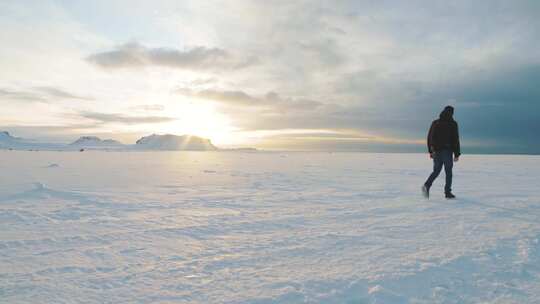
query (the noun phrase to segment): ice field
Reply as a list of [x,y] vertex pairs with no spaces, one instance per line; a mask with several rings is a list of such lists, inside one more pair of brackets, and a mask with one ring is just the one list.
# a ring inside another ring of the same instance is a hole
[[444,171],[434,185],[430,201],[420,197],[420,187],[431,171],[431,162],[426,154],[409,154],[244,152],[44,152],[0,151],[0,303],[378,303],[538,303],[540,296],[540,156],[505,156],[465,155],[454,167],[454,191],[458,200],[443,199]]

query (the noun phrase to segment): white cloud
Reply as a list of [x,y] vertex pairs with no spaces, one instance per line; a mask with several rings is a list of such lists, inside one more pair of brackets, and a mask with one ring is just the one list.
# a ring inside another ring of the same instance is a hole
[[110,113],[88,112],[81,112],[80,115],[81,117],[96,121],[102,123],[114,123],[132,125],[141,124],[145,124],[164,123],[173,121],[177,120],[177,118],[162,116],[132,116],[116,113]]
[[135,42],[121,45],[112,50],[97,53],[86,57],[88,61],[101,67],[106,69],[129,68],[134,68],[148,66],[156,66],[192,70],[199,70],[240,69],[254,64],[258,61],[255,57],[251,57],[239,60],[234,58],[229,52],[219,48],[208,48],[199,46],[191,49],[181,50],[170,48],[149,48]]

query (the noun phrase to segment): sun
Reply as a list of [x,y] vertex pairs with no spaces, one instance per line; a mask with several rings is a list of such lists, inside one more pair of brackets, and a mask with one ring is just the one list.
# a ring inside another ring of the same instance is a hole
[[170,108],[172,115],[178,119],[173,122],[167,123],[158,131],[161,133],[168,133],[180,135],[191,135],[198,136],[210,139],[215,144],[225,146],[237,144],[240,139],[234,134],[236,129],[231,124],[230,118],[223,114],[218,112],[212,104],[199,102],[186,102]]

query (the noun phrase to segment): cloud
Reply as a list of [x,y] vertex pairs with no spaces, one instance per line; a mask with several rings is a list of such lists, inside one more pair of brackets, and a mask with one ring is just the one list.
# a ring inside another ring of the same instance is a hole
[[[387,113],[372,107],[347,104],[324,103],[320,101],[308,99],[285,97],[273,92],[253,95],[240,90],[220,90],[216,89],[198,90],[193,90],[185,88],[179,88],[175,92],[184,96],[216,102],[220,106],[218,110],[222,113],[234,118],[234,125],[242,130],[246,131],[295,129],[302,130],[302,134],[306,134],[305,129],[317,130],[321,129],[339,131],[338,133],[343,134],[342,130],[370,132],[381,139],[388,130],[400,130],[391,134],[397,137],[393,140],[397,142],[399,138],[405,138],[408,142],[412,135],[406,130],[400,129],[400,125],[408,123],[407,121],[417,117],[405,118],[398,114]],[[426,121],[432,118],[428,116]]]
[[430,114],[422,118],[414,115],[408,117],[404,116],[398,111],[394,112],[371,106],[347,104],[325,103],[321,101],[302,98],[295,98],[283,96],[274,92],[269,92],[265,94],[249,94],[242,90],[223,90],[217,89],[195,90],[184,88],[180,88],[174,91],[181,95],[218,103],[220,112],[234,118],[234,125],[244,131],[298,129],[304,130],[308,129],[317,130],[321,129],[332,130],[351,130],[372,132],[374,136],[383,137],[386,132],[395,137],[396,142],[400,137],[408,140],[417,134],[402,126],[410,124],[412,120],[423,120],[426,125],[431,118]]
[[93,123],[81,123],[77,124],[73,124],[51,125],[4,125],[0,126],[0,130],[6,130],[10,131],[14,133],[24,132],[29,133],[60,133],[68,131],[79,130],[93,129],[99,126],[99,124]]
[[47,99],[34,92],[24,91],[18,91],[6,89],[0,89],[0,98],[21,101],[32,101],[32,102],[36,101],[43,102],[47,101]]
[[33,88],[34,90],[42,93],[47,95],[50,98],[68,99],[89,100],[94,100],[93,98],[82,96],[76,95],[56,87],[48,86],[41,86],[39,87],[35,87]]
[[184,88],[177,88],[175,93],[200,99],[203,99],[219,103],[223,105],[231,106],[250,107],[271,109],[280,111],[289,110],[312,110],[322,105],[321,102],[313,100],[301,98],[285,98],[274,92],[269,92],[261,96],[254,96],[240,90],[223,90],[215,89],[195,90]]
[[92,63],[106,69],[129,68],[134,68],[148,66],[158,66],[181,69],[192,70],[240,69],[255,64],[258,60],[253,56],[242,59],[235,58],[228,52],[220,48],[208,48],[201,46],[185,50],[181,50],[170,48],[149,48],[135,42],[121,45],[112,50],[94,54],[86,58],[88,62]]
[[143,111],[150,112],[154,111],[156,112],[163,111],[165,108],[165,106],[160,104],[147,104],[143,105],[139,105],[133,106],[129,108],[130,110],[139,111]]
[[373,151],[378,152],[385,151],[389,151],[416,152],[423,151],[425,144],[421,141],[412,139],[394,138],[374,135],[353,130],[328,130],[306,129],[280,129],[276,130],[257,131],[253,133],[261,137],[257,145],[261,147],[271,147],[281,149],[306,150],[339,151]]
[[211,78],[203,78],[195,79],[189,82],[188,84],[190,87],[195,86],[203,86],[217,83],[219,81],[218,79],[214,77],[209,77]]
[[162,123],[169,122],[177,120],[177,118],[161,116],[128,116],[120,114],[107,113],[89,112],[81,112],[79,116],[89,119],[97,121],[104,123],[118,123],[131,125],[132,124],[145,124]]
[[[283,96],[274,92],[269,92],[265,94],[249,94],[242,90],[226,90],[214,89],[194,90],[186,88],[178,88],[174,92],[180,95],[217,103],[221,112],[234,118],[235,125],[245,130],[305,129],[353,129],[366,126],[381,117],[375,117],[376,113],[373,109],[363,106],[357,106],[348,104],[342,105],[303,98],[295,98]],[[388,121],[383,119],[381,125]]]
[[[87,58],[60,75],[52,74],[55,82],[70,88],[64,81],[88,84],[88,90],[100,97],[90,109],[95,112],[127,113],[131,115],[161,115],[159,107],[135,106],[148,101],[169,104],[170,84],[183,84],[177,93],[188,97],[213,102],[216,110],[228,116],[232,126],[245,130],[322,129],[349,129],[386,137],[423,140],[430,123],[445,104],[454,104],[464,140],[493,142],[526,150],[539,147],[535,130],[540,129],[540,93],[535,80],[539,78],[540,49],[538,1],[491,1],[487,10],[485,1],[413,1],[403,3],[360,1],[277,1],[237,2],[228,9],[214,9],[222,4],[202,2],[181,2],[142,4],[129,11],[107,5],[99,6],[101,19],[90,29],[103,40],[91,40],[77,28],[81,20],[59,24],[53,45],[47,32],[55,33],[50,20],[62,20],[40,8],[17,9],[27,18],[18,17],[3,25],[12,33],[2,51],[9,60],[3,63],[4,78],[20,84],[26,79],[46,79],[47,74],[81,58]],[[52,98],[67,99],[69,95],[33,88],[22,90],[7,87],[0,90],[0,98],[5,100],[3,118],[23,117],[19,105],[9,101],[48,101]],[[111,75],[95,69],[88,62],[105,70],[165,67],[177,70],[160,70],[156,73]],[[194,48],[162,48],[154,46],[172,45],[171,37],[180,37],[185,45],[202,45]],[[104,31],[103,24],[131,24],[108,31]],[[36,29],[43,29],[33,39],[19,40],[21,36],[33,35]],[[136,37],[140,43],[121,44],[130,37]],[[107,101],[120,98],[128,103],[112,104]],[[89,10],[87,5],[76,5],[83,12]],[[53,120],[44,113],[39,113],[46,121]],[[123,127],[105,126],[120,132]],[[168,15],[151,14],[156,9]],[[117,46],[107,49],[111,39]],[[51,46],[62,51],[50,53]],[[133,20],[146,20],[143,25]],[[210,73],[226,71],[218,76]]]
[[472,73],[466,77],[454,81],[445,86],[436,89],[434,95],[444,97],[454,101],[457,117],[460,118],[464,136],[497,142],[498,144],[521,145],[540,152],[540,143],[536,140],[537,134],[536,130],[540,129],[540,87],[536,84],[540,76],[540,65],[531,65],[526,66],[500,67],[492,67],[491,69]]
[[335,40],[330,38],[327,38],[323,40],[318,40],[307,42],[302,42],[298,43],[298,47],[302,50],[308,55],[312,54],[316,56],[317,61],[321,64],[325,65],[328,67],[334,68],[342,64],[346,61],[346,56],[342,54]]
[[34,87],[23,90],[0,89],[0,98],[3,98],[12,100],[32,102],[48,102],[56,100],[93,100],[93,98],[82,96],[76,95],[59,88],[51,86],[41,86],[37,87]]

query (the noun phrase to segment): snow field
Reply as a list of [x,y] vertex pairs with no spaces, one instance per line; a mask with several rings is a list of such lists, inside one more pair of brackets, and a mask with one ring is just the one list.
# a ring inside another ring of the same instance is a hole
[[420,186],[431,171],[431,162],[424,154],[180,152],[38,152],[0,151],[0,298],[7,303],[383,303],[535,303],[540,296],[540,196],[538,192],[540,158],[536,156],[500,156],[466,155],[455,166],[454,191],[459,199],[451,201],[443,199],[444,171],[434,185],[430,201],[420,197]]

